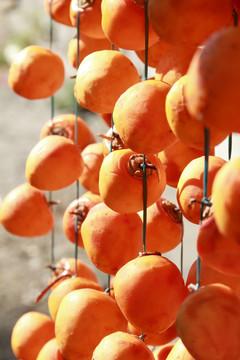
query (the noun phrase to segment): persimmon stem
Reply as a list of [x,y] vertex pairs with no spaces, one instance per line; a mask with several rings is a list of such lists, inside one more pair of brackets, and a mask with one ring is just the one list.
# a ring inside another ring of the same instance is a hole
[[49,290],[59,281],[64,278],[68,277],[72,277],[72,275],[70,274],[66,274],[64,275],[60,275],[58,278],[45,288],[41,292],[38,296],[35,301],[35,303],[38,303]]

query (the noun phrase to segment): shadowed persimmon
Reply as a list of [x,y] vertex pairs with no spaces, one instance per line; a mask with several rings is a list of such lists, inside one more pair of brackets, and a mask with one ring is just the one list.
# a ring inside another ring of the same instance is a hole
[[45,359],[52,360],[64,360],[63,356],[62,355],[59,350],[56,340],[56,338],[54,338],[45,343],[45,344],[40,351],[36,359],[37,360],[47,360]]
[[53,20],[64,25],[71,26],[73,26],[70,17],[70,6],[71,0],[44,0],[45,11],[51,16]]

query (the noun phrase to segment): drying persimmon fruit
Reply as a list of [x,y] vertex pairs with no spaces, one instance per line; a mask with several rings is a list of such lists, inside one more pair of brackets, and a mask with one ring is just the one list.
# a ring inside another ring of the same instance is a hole
[[[138,5],[138,2],[133,0],[103,0],[101,8],[102,8],[102,26],[104,33],[109,40],[115,45],[121,48],[128,50],[140,50],[145,48],[145,18],[144,3],[143,7]],[[158,41],[158,37],[149,24],[149,47],[153,44]]]
[[32,237],[45,235],[52,230],[54,222],[53,215],[50,206],[44,193],[27,183],[25,183],[18,186],[9,192],[3,200],[0,207],[0,222],[7,231],[17,236]]
[[40,351],[37,356],[36,360],[47,360],[45,359],[52,360],[64,360],[63,356],[62,355],[59,350],[56,340],[56,338],[54,338],[45,343],[45,344]]
[[38,142],[31,150],[27,158],[25,172],[27,181],[38,189],[52,191],[64,188],[70,185],[78,179],[83,169],[83,162],[80,151],[73,141],[62,136],[56,135],[49,135]]
[[86,218],[82,224],[81,233],[84,247],[89,258],[95,266],[97,268],[105,273],[114,275],[123,265],[137,256],[142,249],[142,223],[141,219],[137,213],[131,213],[125,214],[116,212],[107,207],[104,203],[99,203],[90,210]]
[[[175,339],[177,336],[176,323],[175,325],[175,321],[170,327],[163,331],[158,333],[151,333],[143,334],[146,345],[154,346],[158,346],[166,344],[171,341]],[[140,336],[142,335],[142,332],[134,327],[132,324],[128,323],[128,328],[129,332],[135,335]]]
[[106,124],[110,127],[111,127],[112,117],[112,113],[100,113],[99,116],[104,120],[105,124]]
[[135,66],[129,58],[124,54],[114,50],[102,50],[100,51],[96,51],[86,56],[79,66],[76,79],[75,93],[77,101],[81,106],[91,111],[98,113],[111,113],[119,96],[131,86],[140,81],[138,72]]
[[146,233],[146,252],[157,252],[164,253],[169,251],[173,249],[181,243],[183,235],[183,226],[182,215],[180,211],[177,206],[166,199],[162,197],[153,204],[147,208]]
[[[40,139],[50,135],[58,135],[63,136],[75,142],[75,139],[80,150],[82,150],[88,145],[96,142],[95,137],[92,131],[85,121],[78,115],[76,120],[76,114],[72,114],[63,114],[57,115],[45,123],[41,130],[40,135]],[[75,128],[77,124],[77,139],[75,137]]]
[[187,349],[194,359],[203,360],[224,360],[228,359],[239,360],[240,348],[239,336],[240,326],[240,297],[230,288],[221,284],[209,284],[190,294],[180,306],[177,317],[176,323],[178,335]]
[[157,349],[153,351],[154,356],[155,360],[166,360],[168,356],[168,355],[172,349],[174,345],[175,344],[166,344],[161,346]]
[[215,220],[214,214],[205,219],[204,219],[199,229],[197,240],[197,250],[200,258],[207,264],[212,267],[216,270],[225,274],[235,276],[240,276],[240,245],[239,241],[235,241],[228,237],[221,234],[218,229]]
[[104,31],[103,33],[101,22],[102,15],[101,14],[101,4],[102,0],[71,0],[70,9],[70,18],[73,26],[77,28],[77,19],[79,15],[79,29],[80,33],[88,36],[94,38],[105,38]]
[[150,153],[154,154],[162,150],[168,145],[174,141],[175,137],[172,132],[167,121],[165,113],[165,102],[170,86],[162,82],[155,80],[145,80],[134,85],[127,89],[119,98],[114,106],[113,115],[114,123],[118,133],[126,148],[129,148],[136,152],[149,154]]
[[92,353],[99,342],[106,336],[113,332],[120,331],[126,331],[127,327],[127,322],[114,299],[106,293],[93,289],[82,289],[78,290],[75,290],[66,295],[62,300],[59,307],[55,323],[55,330],[57,342],[60,350],[64,358],[91,360]]
[[[177,187],[177,200],[181,211],[184,216],[192,223],[199,224],[200,218],[200,212],[201,204],[198,202],[201,202],[203,198],[204,160],[206,157],[202,156],[192,160],[184,169],[179,179]],[[208,199],[212,194],[212,187],[215,176],[217,173],[226,162],[225,160],[219,157],[210,155],[208,158],[208,173],[207,196]],[[222,191],[221,194],[219,192],[219,196],[222,196]]]
[[70,17],[70,6],[71,0],[44,0],[45,11],[49,14],[53,20],[64,25],[69,26],[73,26]]
[[[204,135],[204,126],[203,122],[197,120],[191,116],[187,108],[186,104],[185,91],[185,87],[189,77],[187,74],[178,79],[175,83],[171,88],[168,93],[166,97],[166,114],[168,122],[174,134],[184,143],[188,146],[204,151],[204,144],[205,140]],[[217,145],[225,139],[228,135],[226,131],[222,131],[217,128],[211,127],[210,132],[210,147],[212,148]]]
[[195,47],[184,48],[180,47],[173,47],[161,57],[156,67],[155,78],[156,80],[160,80],[169,84],[169,85],[173,85],[179,78],[186,74],[190,63],[196,50]]
[[124,265],[116,274],[114,280],[114,288],[115,298],[120,308],[125,316],[131,324],[144,333],[158,333],[163,331],[170,327],[176,319],[177,312],[181,304],[187,295],[188,291],[185,285],[181,274],[177,266],[172,262],[159,254],[149,253],[145,253]]
[[[165,168],[167,185],[176,188],[180,177],[182,172],[189,162],[196,158],[204,155],[204,151],[194,148],[188,146],[177,138],[174,139],[176,140],[169,145],[165,147],[162,151],[158,153],[158,156]],[[214,151],[211,149],[211,155],[214,155]]]
[[90,191],[95,194],[99,194],[99,173],[102,162],[104,157],[103,152],[103,144],[101,143],[92,143],[94,144],[89,144],[81,153],[81,154],[83,161],[83,169],[79,178],[79,182],[86,190]]
[[72,201],[68,206],[64,212],[63,217],[63,229],[64,233],[68,240],[75,244],[76,234],[76,216],[77,218],[77,246],[84,247],[81,234],[81,227],[90,209],[94,206],[102,201],[99,195],[95,194],[91,192],[87,192],[79,198]]
[[152,352],[142,340],[138,337],[134,335],[125,332],[119,331],[108,335],[104,337],[96,347],[93,352],[92,356],[92,360],[103,360],[107,358],[109,360],[119,360],[123,359],[134,360],[138,357],[138,359],[145,360],[155,360]]
[[[174,345],[167,358],[167,360],[194,360],[193,356],[191,355],[183,344],[181,339],[178,339]],[[204,349],[205,352],[208,349]]]
[[[81,34],[80,36],[79,43],[76,37],[70,40],[70,41],[68,45],[68,52],[67,56],[70,63],[73,67],[77,68],[80,64],[85,57],[93,52],[103,50],[111,50],[111,42],[106,38],[102,38],[98,39]],[[77,51],[79,48],[78,59],[78,66],[77,65]]]
[[40,46],[32,45],[25,48],[19,52],[13,61],[10,67],[8,81],[10,88],[19,95],[23,97],[31,100],[45,98],[52,96],[63,84],[65,76],[64,64],[61,58],[55,53],[49,49]]
[[78,277],[71,277],[73,278],[69,278],[62,282],[57,286],[56,286],[50,294],[48,298],[48,306],[49,312],[53,321],[55,321],[59,307],[59,306],[61,302],[64,297],[65,296],[72,291],[79,289],[90,288],[101,291],[104,291],[103,287],[101,286],[96,282],[91,280]]
[[[185,89],[185,96],[188,110],[193,117],[204,124],[204,126],[211,128],[212,126],[227,132],[240,132],[239,117],[239,105],[240,79],[240,28],[234,27],[227,27],[220,30],[207,39],[202,48],[198,50],[192,60],[188,70],[189,79],[186,84]],[[228,59],[227,63],[224,59]]]
[[[172,47],[171,45],[159,39],[157,42],[152,45],[148,47],[148,66],[155,68],[156,68],[157,65],[159,61]],[[141,50],[139,50],[135,51],[137,55],[144,64],[145,62],[145,58],[146,54],[145,53],[145,49]]]
[[228,25],[231,21],[233,7],[232,0],[225,0],[221,1],[221,6],[219,6],[219,0],[214,0],[210,1],[206,0],[195,0],[194,3],[190,0],[184,0],[180,2],[177,0],[168,0],[164,1],[154,0],[149,0],[149,19],[153,28],[160,38],[165,41],[176,46],[189,46],[193,45],[198,46],[202,44],[212,33]]
[[240,157],[237,157],[226,163],[217,177],[214,181],[213,186],[213,196],[214,212],[216,224],[220,232],[225,236],[230,238],[234,238],[239,243],[240,228],[238,215],[240,206],[239,200],[240,196],[239,190],[240,180]]
[[51,339],[55,337],[54,328],[54,323],[50,317],[42,313],[34,311],[30,311],[21,316],[14,325],[11,336],[11,347],[14,354],[18,359],[36,359],[39,352],[45,343]]
[[[137,212],[143,210],[143,155],[134,153],[134,152],[128,149],[124,149],[111,152],[104,159],[100,170],[99,179],[99,185],[100,195],[103,201],[108,207],[117,212],[128,213]],[[158,157],[155,155],[151,154],[145,157],[146,175],[147,178],[146,183],[148,191],[147,196],[147,206],[149,206],[155,202],[160,197],[164,190],[166,185],[166,177],[164,168]]]

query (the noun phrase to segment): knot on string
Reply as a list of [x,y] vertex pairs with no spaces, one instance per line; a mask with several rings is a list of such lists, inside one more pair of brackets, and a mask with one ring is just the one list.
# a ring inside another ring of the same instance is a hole
[[147,334],[144,334],[142,331],[141,334],[139,337],[144,343],[146,336],[147,338]]
[[76,11],[82,11],[91,5],[95,0],[74,0],[76,1],[72,1],[72,5],[71,5],[73,10]]
[[159,179],[158,167],[150,162],[148,158],[142,154],[132,154],[129,159],[127,163],[127,169],[130,175],[141,179],[144,177],[144,173],[146,173],[146,177],[149,178],[153,173],[153,171],[156,171]]

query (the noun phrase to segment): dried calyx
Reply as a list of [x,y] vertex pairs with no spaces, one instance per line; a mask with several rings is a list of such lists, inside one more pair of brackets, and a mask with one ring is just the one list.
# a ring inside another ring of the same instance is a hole
[[78,223],[82,223],[85,219],[89,211],[89,209],[86,205],[82,204],[78,204],[74,211],[69,212],[69,213],[77,216]]
[[68,138],[69,138],[69,135],[66,129],[65,128],[61,126],[51,125],[49,128],[48,135],[57,135],[62,136]]
[[174,222],[182,224],[182,214],[179,208],[177,208],[177,206],[169,201],[170,200],[163,200],[162,202],[162,206],[166,213],[171,217]]
[[[144,165],[144,163],[143,154],[134,154],[132,155],[131,155],[127,163],[127,167],[128,173],[132,176],[142,179],[144,174],[144,169],[143,171]],[[153,164],[149,161],[147,157],[145,157],[145,162],[146,176],[147,178],[153,175],[153,171],[156,171],[158,176],[158,170],[157,166]]]

